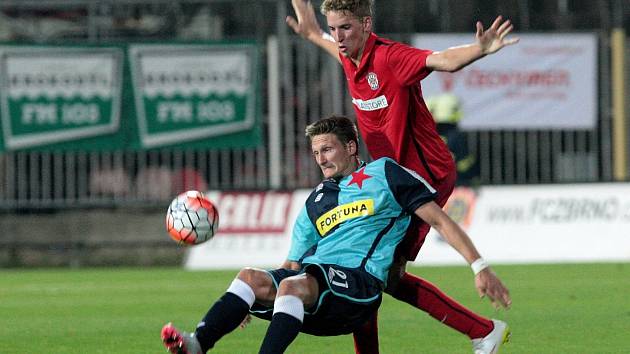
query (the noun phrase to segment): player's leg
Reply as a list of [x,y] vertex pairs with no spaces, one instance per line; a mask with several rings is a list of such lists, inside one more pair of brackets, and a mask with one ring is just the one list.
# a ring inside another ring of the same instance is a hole
[[371,317],[361,326],[353,332],[354,343],[355,349],[355,353],[360,354],[379,354],[378,326],[377,315],[376,310]]
[[[472,340],[474,354],[486,354],[497,353],[499,347],[509,339],[510,331],[506,323],[502,321],[488,319],[473,312],[444,293],[433,284],[424,279],[403,271],[401,277],[388,283],[387,292],[397,299],[405,302],[426,312],[439,321],[467,336]],[[394,276],[402,272],[396,271],[389,274]],[[400,270],[404,270],[404,267],[396,267]]]
[[239,272],[237,277],[230,286],[227,291],[210,309],[198,325],[195,333],[200,342],[202,349],[206,351],[214,346],[214,344],[224,335],[237,328],[247,315],[249,310],[255,301],[260,302],[268,302],[275,297],[275,288],[271,278],[268,273],[262,270],[250,268],[245,268]]
[[274,307],[272,319],[260,348],[259,354],[272,354],[283,353],[290,344],[297,336],[302,326],[304,319],[304,307],[314,305],[319,295],[319,287],[318,282],[315,277],[306,273],[284,279],[279,285],[276,298],[274,302]]
[[[423,241],[429,229],[429,225],[422,222],[418,219],[414,219],[407,235],[403,241],[398,247],[389,273],[388,286],[384,291],[397,299],[428,313],[432,317],[472,339],[482,338],[488,335],[494,328],[492,320],[476,314],[447,295],[432,283],[420,277],[406,272],[407,255],[411,252],[417,254],[422,243],[417,235],[422,234]],[[376,316],[353,333],[356,354],[378,354],[378,333]]]
[[195,330],[194,335],[180,331],[168,324],[162,329],[162,338],[166,346],[172,353],[180,354],[194,354],[207,352],[221,337],[237,328],[247,315],[249,310],[255,301],[263,303],[272,301],[275,296],[275,287],[270,275],[266,271],[250,268],[242,269],[222,297],[213,304]]
[[[367,328],[364,324],[376,325],[376,315],[382,299],[381,284],[372,276],[363,270],[327,265],[318,267],[313,265],[306,270],[319,279],[320,293],[326,292],[327,296],[322,296],[317,302],[317,308],[307,308],[311,314],[307,314],[302,328],[302,332],[318,336],[333,336],[354,333],[367,333],[364,337],[359,336],[355,337],[360,339],[355,348],[363,353],[378,353],[377,328]],[[373,338],[368,336],[373,334]]]
[[427,280],[412,274],[405,272],[405,267],[406,259],[400,256],[396,258],[398,264],[394,267],[399,271],[394,271],[390,272],[390,281],[388,281],[388,287],[385,291],[397,299],[426,312],[432,317],[472,339],[485,337],[493,330],[494,326],[492,320],[479,315],[473,312],[447,295],[435,285]]

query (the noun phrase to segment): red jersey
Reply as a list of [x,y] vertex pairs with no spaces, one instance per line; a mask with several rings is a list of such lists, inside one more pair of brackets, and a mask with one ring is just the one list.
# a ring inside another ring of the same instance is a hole
[[389,157],[403,165],[416,171],[431,184],[438,184],[449,175],[454,176],[455,166],[451,153],[437,132],[434,120],[423,99],[420,82],[432,71],[426,67],[426,59],[433,51],[419,49],[381,38],[372,33],[366,43],[360,64],[357,68],[350,59],[340,55],[341,60],[347,79],[360,131],[372,158]]

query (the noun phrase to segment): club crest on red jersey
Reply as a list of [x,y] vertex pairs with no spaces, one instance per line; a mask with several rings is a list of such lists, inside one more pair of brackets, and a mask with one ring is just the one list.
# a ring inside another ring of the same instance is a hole
[[367,75],[367,80],[369,85],[372,90],[376,90],[379,88],[379,84],[378,79],[375,73],[373,72],[369,72]]

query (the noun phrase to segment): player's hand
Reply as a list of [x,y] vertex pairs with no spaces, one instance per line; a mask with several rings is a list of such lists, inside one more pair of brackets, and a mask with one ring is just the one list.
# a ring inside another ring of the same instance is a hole
[[297,18],[297,20],[291,16],[287,16],[286,21],[288,25],[292,28],[295,33],[306,39],[312,38],[312,36],[321,36],[323,32],[317,21],[311,1],[301,0],[292,0],[291,2]]
[[506,39],[505,37],[513,30],[513,26],[509,20],[503,20],[502,16],[498,16],[487,30],[484,30],[482,23],[479,20],[476,24],[476,40],[480,47],[484,55],[491,54],[499,50],[505,46],[517,43],[520,39],[516,38]]
[[245,329],[251,321],[252,319],[251,315],[247,314],[246,316],[240,324],[239,326],[241,329]]
[[475,283],[479,296],[483,298],[487,296],[495,308],[503,307],[508,309],[511,305],[511,300],[508,289],[503,284],[491,269],[488,267],[479,272],[475,277]]

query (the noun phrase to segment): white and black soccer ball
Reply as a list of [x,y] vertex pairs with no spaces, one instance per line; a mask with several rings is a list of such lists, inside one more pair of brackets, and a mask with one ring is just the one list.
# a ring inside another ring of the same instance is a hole
[[178,195],[171,203],[166,214],[166,228],[169,235],[172,239],[181,244],[194,245],[206,242],[214,236],[218,228],[219,222],[219,214],[214,204],[199,191],[188,191]]

